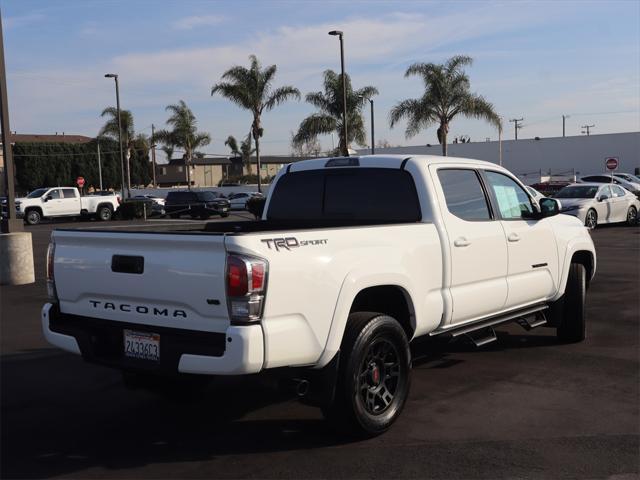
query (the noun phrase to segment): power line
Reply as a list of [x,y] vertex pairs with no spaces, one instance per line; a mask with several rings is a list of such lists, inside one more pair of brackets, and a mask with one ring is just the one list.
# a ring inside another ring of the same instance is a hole
[[580,127],[584,129],[586,129],[582,131],[582,133],[587,135],[588,137],[590,134],[590,129],[595,127],[595,124],[591,125],[584,125]]

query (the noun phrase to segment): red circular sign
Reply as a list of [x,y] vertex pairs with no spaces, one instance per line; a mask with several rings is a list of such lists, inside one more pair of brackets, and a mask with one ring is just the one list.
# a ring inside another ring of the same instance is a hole
[[614,157],[610,157],[612,158],[607,158],[605,163],[608,170],[613,170],[617,169],[618,165],[618,159]]
[[85,182],[85,181],[84,177],[80,176],[78,178],[77,176],[76,182],[78,186],[78,187],[82,188],[84,186]]

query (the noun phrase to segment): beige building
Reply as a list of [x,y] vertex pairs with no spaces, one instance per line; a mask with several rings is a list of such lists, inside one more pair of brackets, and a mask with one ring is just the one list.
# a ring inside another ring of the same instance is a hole
[[[191,187],[215,187],[223,180],[236,178],[249,173],[239,157],[205,157],[193,159],[191,167]],[[172,159],[169,163],[156,165],[156,180],[159,187],[187,186],[187,173],[184,159]],[[302,159],[285,156],[263,156],[261,160],[261,177],[275,176],[283,166]],[[256,174],[256,159],[252,158],[253,164],[252,173]]]

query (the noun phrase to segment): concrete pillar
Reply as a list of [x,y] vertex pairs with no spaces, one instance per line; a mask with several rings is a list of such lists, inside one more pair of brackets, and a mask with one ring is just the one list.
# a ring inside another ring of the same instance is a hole
[[35,282],[32,237],[31,232],[17,232],[13,233],[0,234],[0,285],[21,285]]

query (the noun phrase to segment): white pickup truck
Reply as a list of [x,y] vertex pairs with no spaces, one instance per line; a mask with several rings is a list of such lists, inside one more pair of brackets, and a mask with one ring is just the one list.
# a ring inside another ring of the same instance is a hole
[[36,225],[44,218],[68,217],[95,216],[98,220],[107,221],[111,219],[119,204],[117,194],[106,195],[86,196],[82,197],[76,187],[54,187],[52,188],[40,188],[33,191],[25,197],[16,199],[16,213],[18,218],[24,218],[27,224]]
[[135,232],[55,230],[48,253],[49,302],[42,309],[42,325],[48,342],[93,362],[122,369],[128,379],[183,375],[244,375],[270,371],[295,380],[298,393],[319,406],[328,417],[365,435],[383,433],[400,414],[409,392],[411,361],[409,342],[420,336],[467,337],[480,345],[496,339],[493,326],[515,321],[527,329],[543,326],[556,328],[559,341],[576,342],[585,339],[585,293],[596,269],[596,254],[589,233],[578,219],[560,213],[559,203],[553,199],[532,200],[523,185],[505,169],[489,162],[434,156],[362,156],[301,161],[282,168],[272,184],[261,221],[211,222],[198,231]]

